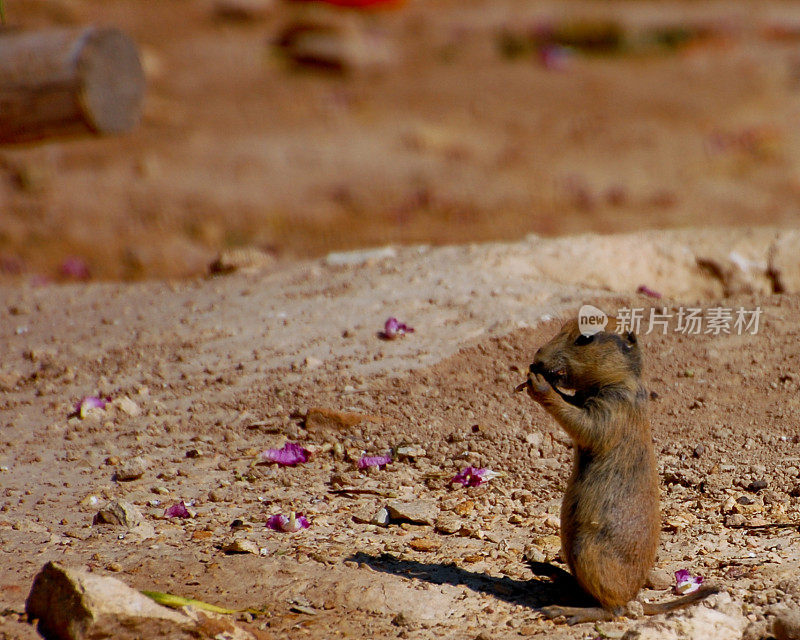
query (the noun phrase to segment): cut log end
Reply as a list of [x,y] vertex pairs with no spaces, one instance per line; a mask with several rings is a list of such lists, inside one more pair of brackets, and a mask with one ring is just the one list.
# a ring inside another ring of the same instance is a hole
[[132,130],[140,120],[145,84],[144,75],[137,47],[123,32],[113,28],[88,27],[80,29],[51,29],[40,31],[0,31],[0,143],[35,140],[54,135],[71,135],[76,133],[119,134]]
[[77,63],[78,75],[81,85],[79,97],[86,122],[96,133],[117,134],[132,130],[139,122],[145,85],[144,75],[136,45],[121,31],[114,29],[103,29],[88,32]]

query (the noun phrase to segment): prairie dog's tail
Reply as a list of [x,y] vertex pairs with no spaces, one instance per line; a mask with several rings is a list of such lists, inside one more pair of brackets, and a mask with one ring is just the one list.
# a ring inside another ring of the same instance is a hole
[[709,596],[720,592],[721,588],[713,585],[709,585],[700,588],[696,591],[676,599],[661,603],[643,603],[643,610],[646,615],[654,615],[666,613],[691,605]]

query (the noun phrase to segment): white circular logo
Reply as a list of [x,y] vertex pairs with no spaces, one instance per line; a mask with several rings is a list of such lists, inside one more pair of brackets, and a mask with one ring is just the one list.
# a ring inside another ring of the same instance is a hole
[[604,330],[608,322],[608,317],[604,311],[592,305],[583,305],[580,309],[578,315],[578,326],[582,335],[587,336],[594,335]]

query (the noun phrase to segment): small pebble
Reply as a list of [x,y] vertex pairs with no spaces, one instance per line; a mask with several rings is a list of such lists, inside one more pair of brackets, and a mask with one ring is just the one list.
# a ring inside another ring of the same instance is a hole
[[141,414],[141,410],[137,403],[127,397],[121,397],[113,401],[113,404],[126,414],[132,417],[136,417]]
[[703,444],[699,444],[694,448],[693,452],[693,456],[696,458],[700,458],[705,452],[705,447]]
[[381,526],[388,526],[390,520],[390,516],[389,512],[387,508],[383,507],[377,511],[370,521],[371,524]]
[[115,479],[118,481],[132,481],[141,478],[147,469],[148,466],[147,461],[140,457],[135,457],[119,466],[115,474]]
[[411,540],[407,545],[414,550],[419,551],[426,552],[438,550],[441,546],[441,542],[435,539],[429,538],[418,538]]
[[453,534],[460,531],[462,524],[460,518],[450,513],[441,513],[437,518],[435,522],[435,530],[444,534]]
[[651,589],[658,590],[664,590],[669,588],[674,584],[673,574],[665,569],[658,568],[654,568],[649,574],[646,582],[646,586]]
[[247,553],[257,555],[259,555],[259,548],[257,544],[251,540],[244,538],[236,538],[231,541],[223,545],[222,550],[228,554],[238,554]]
[[433,525],[438,515],[439,511],[438,507],[432,503],[420,500],[412,501],[396,501],[390,502],[387,506],[388,512],[392,519],[420,524]]

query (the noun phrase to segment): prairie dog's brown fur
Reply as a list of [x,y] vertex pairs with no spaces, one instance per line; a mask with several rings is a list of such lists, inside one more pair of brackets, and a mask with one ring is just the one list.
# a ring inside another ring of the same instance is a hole
[[[564,558],[581,587],[600,603],[604,609],[549,607],[546,615],[572,615],[570,622],[608,618],[623,611],[626,604],[636,597],[655,561],[660,531],[659,484],[650,426],[646,411],[647,394],[641,380],[642,357],[635,335],[613,333],[614,322],[611,318],[611,331],[603,331],[589,337],[581,335],[577,321],[567,322],[554,338],[537,351],[526,381],[516,389],[525,390],[570,434],[574,444],[574,466],[564,495],[561,512],[561,539]],[[660,607],[645,607],[645,613],[655,613],[687,605],[717,590],[710,588]],[[561,389],[574,390],[570,396]]]

